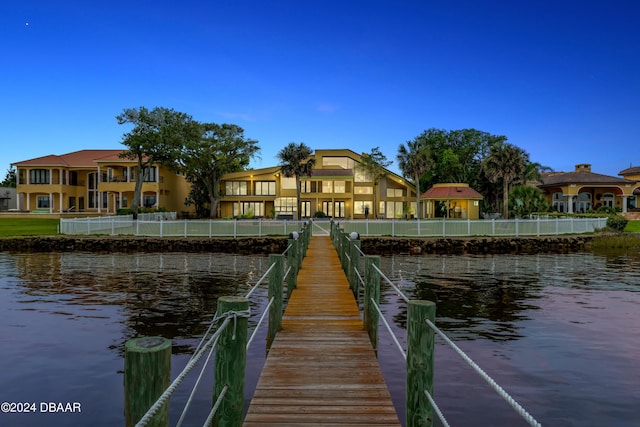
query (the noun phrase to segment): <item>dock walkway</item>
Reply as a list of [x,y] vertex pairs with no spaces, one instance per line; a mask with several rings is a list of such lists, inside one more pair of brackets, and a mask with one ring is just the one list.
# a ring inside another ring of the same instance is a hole
[[313,236],[298,276],[297,287],[292,294],[284,314],[281,331],[277,334],[268,355],[253,398],[244,421],[244,427],[277,425],[292,427],[315,426],[401,426],[367,334],[363,327],[358,307],[329,236]]

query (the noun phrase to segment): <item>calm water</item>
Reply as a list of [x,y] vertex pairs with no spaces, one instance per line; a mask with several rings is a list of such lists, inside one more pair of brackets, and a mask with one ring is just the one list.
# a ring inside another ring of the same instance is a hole
[[[437,324],[545,426],[636,426],[640,417],[640,339],[640,256],[598,255],[582,253],[566,255],[382,257],[382,269],[412,297],[429,299],[437,302]],[[88,253],[16,254],[0,253],[0,362],[0,402],[80,402],[82,414],[0,414],[0,425],[31,426],[43,425],[104,426],[123,425],[123,347],[127,339],[143,335],[161,335],[174,340],[173,379],[181,370],[214,312],[217,298],[222,295],[244,295],[268,267],[267,257],[217,254],[98,254]],[[457,355],[437,340],[436,349],[436,399],[452,425],[526,425]],[[381,328],[380,361],[397,405],[403,407],[404,370],[399,353]],[[384,310],[398,334],[403,337],[407,310],[390,288],[383,291]],[[211,379],[208,371],[188,420],[188,425],[201,425],[211,403]],[[264,334],[260,334],[250,349],[247,382],[248,395],[255,384],[264,358]],[[171,406],[172,424],[177,420],[195,377],[192,373],[187,384],[177,390]],[[264,307],[265,290],[254,293],[254,314]]]

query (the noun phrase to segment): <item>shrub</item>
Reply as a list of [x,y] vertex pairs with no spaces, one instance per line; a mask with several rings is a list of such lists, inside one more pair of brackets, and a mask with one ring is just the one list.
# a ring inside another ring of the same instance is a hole
[[607,222],[607,227],[608,227],[618,232],[622,232],[625,228],[627,226],[628,220],[624,217],[617,215],[612,215],[608,217]]
[[322,218],[326,217],[326,216],[325,212],[321,211],[316,211],[314,215],[315,218]]

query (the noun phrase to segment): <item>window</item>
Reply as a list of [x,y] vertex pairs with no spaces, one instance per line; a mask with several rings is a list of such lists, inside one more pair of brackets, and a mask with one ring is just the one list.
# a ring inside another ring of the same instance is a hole
[[322,193],[333,193],[333,181],[322,181]]
[[301,181],[301,193],[311,193],[316,192],[316,182],[314,181]]
[[553,194],[552,198],[553,200],[552,205],[553,209],[559,212],[563,212],[565,211],[565,207],[566,199],[561,192],[557,192]]
[[334,181],[334,193],[346,193],[346,182],[344,181]]
[[354,169],[355,162],[353,159],[346,157],[322,157],[322,163],[323,167],[338,167],[344,169]]
[[371,215],[373,211],[373,202],[371,201],[355,201],[354,204],[354,214],[360,215],[364,215],[368,214]]
[[29,171],[30,177],[29,175],[29,184],[50,184],[50,171],[45,169],[35,169]]
[[403,202],[381,202],[381,207],[386,204],[385,208],[380,210],[380,214],[384,213],[386,218],[401,218],[403,215]]
[[243,215],[251,216],[255,216],[259,217],[264,216],[264,203],[260,202],[237,202],[233,204],[233,215],[237,217]]
[[403,189],[397,188],[387,188],[387,197],[403,197]]
[[373,187],[371,186],[358,186],[354,187],[354,194],[373,194]]
[[296,188],[296,181],[295,177],[288,177],[282,176],[281,181],[281,188],[284,189],[291,189],[295,190]]
[[276,195],[276,185],[275,181],[256,181],[255,184],[255,188],[254,195]]
[[143,181],[146,182],[157,182],[157,168],[155,167],[145,167],[144,170]]
[[296,202],[296,197],[279,197],[274,200],[274,207],[277,214],[292,214],[297,211]]
[[37,208],[40,209],[46,209],[50,208],[50,197],[47,195],[38,195],[37,198]]
[[227,181],[225,184],[226,194],[227,196],[232,195],[247,195],[247,181]]
[[354,170],[354,178],[355,182],[372,182],[371,176],[365,171],[363,170],[361,166],[356,166]]
[[[156,203],[156,195],[144,195],[143,198],[143,203],[144,207],[153,207]],[[102,193],[105,194],[107,193]]]
[[301,204],[301,217],[310,217],[311,215],[311,211],[310,202],[308,201],[302,201]]

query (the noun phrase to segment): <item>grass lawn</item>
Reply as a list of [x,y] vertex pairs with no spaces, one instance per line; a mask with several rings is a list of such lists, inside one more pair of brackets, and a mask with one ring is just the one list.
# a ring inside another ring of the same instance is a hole
[[640,232],[640,220],[632,220],[627,223],[627,225],[624,231],[631,232]]
[[58,235],[59,220],[57,219],[45,218],[0,218],[0,237],[25,236],[50,235]]

